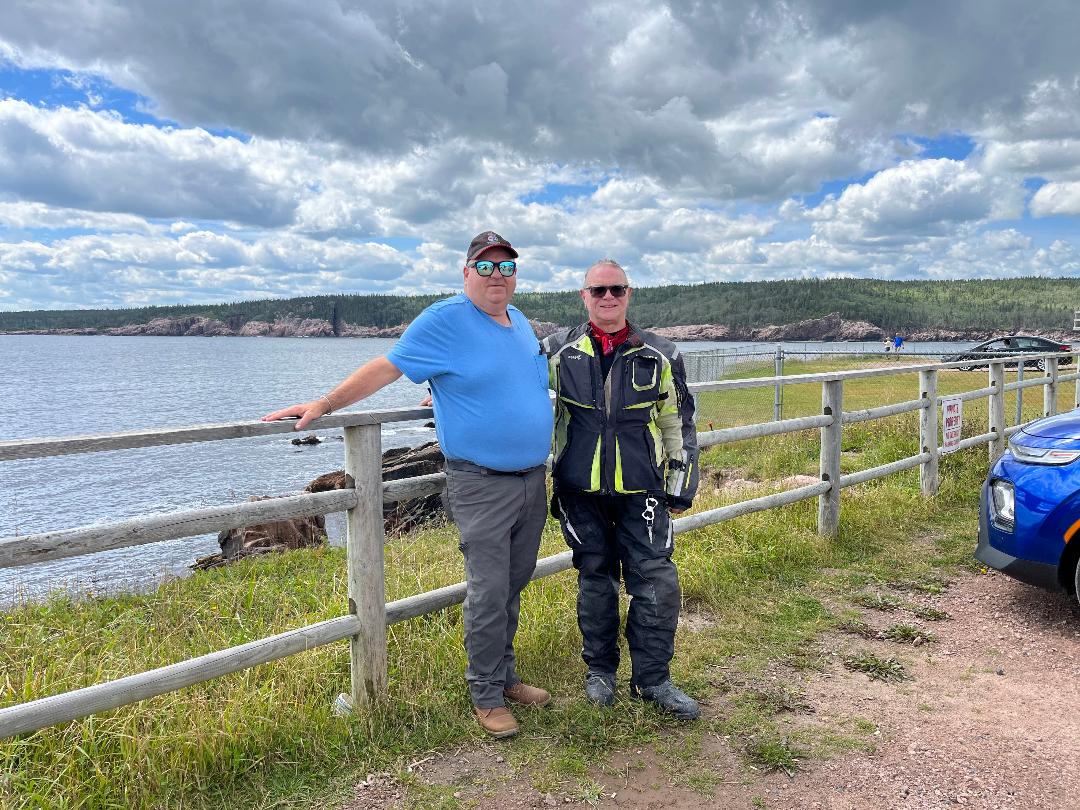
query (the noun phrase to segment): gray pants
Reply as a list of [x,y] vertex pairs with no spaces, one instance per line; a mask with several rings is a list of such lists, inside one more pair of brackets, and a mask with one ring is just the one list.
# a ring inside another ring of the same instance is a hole
[[457,463],[458,469],[447,466],[447,492],[452,514],[460,532],[460,548],[464,556],[467,592],[463,608],[466,653],[468,658],[466,677],[474,706],[484,708],[504,706],[503,690],[521,681],[516,674],[513,641],[518,624],[520,593],[528,583],[534,571],[547,509],[545,470],[542,466],[522,474],[496,475],[477,467]]

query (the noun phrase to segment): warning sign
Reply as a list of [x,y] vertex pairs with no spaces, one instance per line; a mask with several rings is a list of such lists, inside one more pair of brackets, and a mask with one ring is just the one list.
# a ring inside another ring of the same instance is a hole
[[941,446],[941,453],[953,452],[958,449],[962,428],[962,399],[958,398],[942,399],[942,424],[943,440]]

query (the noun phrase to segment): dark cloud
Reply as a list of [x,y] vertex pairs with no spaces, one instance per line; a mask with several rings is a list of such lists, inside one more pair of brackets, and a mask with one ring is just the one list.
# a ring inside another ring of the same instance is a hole
[[[265,137],[338,142],[375,154],[392,155],[450,138],[500,145],[537,160],[615,165],[672,181],[694,178],[720,195],[768,197],[809,190],[839,164],[857,174],[868,159],[854,144],[877,132],[885,142],[898,132],[929,135],[1001,124],[1031,128],[1049,124],[1025,119],[1036,88],[1048,82],[1075,96],[1075,32],[1080,26],[1080,8],[1069,2],[862,3],[858,2],[737,2],[503,3],[495,10],[462,3],[406,2],[375,4],[262,0],[71,4],[16,0],[7,4],[1,38],[28,64],[50,63],[101,74],[150,98],[161,115],[190,126],[225,127]],[[801,171],[776,172],[751,153],[757,136],[787,138],[821,111],[838,117],[831,154],[812,154]],[[745,121],[747,126],[718,134],[712,124]],[[436,215],[431,205],[418,205],[417,217]],[[872,169],[887,165],[879,154]]]
[[[8,0],[0,33],[0,57],[23,67],[63,68],[62,80],[108,99],[107,82],[139,94],[150,112],[177,127],[140,126],[107,109],[45,109],[0,98],[0,269],[0,307],[10,308],[40,282],[44,301],[60,301],[65,290],[112,283],[119,297],[190,288],[197,297],[252,289],[274,295],[343,287],[368,290],[444,289],[460,277],[461,249],[471,234],[494,226],[524,248],[522,287],[576,286],[581,269],[601,255],[615,255],[646,283],[840,274],[934,277],[1036,272],[1077,273],[1077,254],[1066,241],[1006,232],[1027,214],[1064,218],[1080,212],[1080,68],[1074,55],[1080,8],[1069,2],[879,2],[875,0],[698,0],[476,4],[411,0],[380,4],[335,0],[191,0],[187,2]],[[961,137],[975,147],[963,160],[921,151],[938,136]],[[597,189],[567,198],[546,194],[548,183]],[[396,251],[371,248],[369,241],[397,237],[417,247]],[[244,133],[250,141],[211,135],[207,130]],[[70,235],[76,227],[99,232],[90,238]]]

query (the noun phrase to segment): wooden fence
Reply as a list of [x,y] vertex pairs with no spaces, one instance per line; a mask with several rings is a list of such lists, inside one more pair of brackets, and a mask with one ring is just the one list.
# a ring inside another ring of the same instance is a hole
[[[381,424],[430,418],[433,412],[427,408],[333,414],[312,423],[312,429],[343,429],[349,489],[139,517],[115,523],[0,539],[0,569],[219,531],[257,523],[343,511],[347,513],[348,613],[335,618],[139,674],[0,709],[0,738],[29,732],[127,704],[348,638],[351,658],[351,695],[344,696],[346,705],[360,710],[386,691],[386,626],[463,602],[464,582],[386,603],[383,564],[383,504],[439,492],[446,485],[443,473],[384,483],[381,479]],[[845,488],[919,466],[922,494],[932,497],[938,490],[939,443],[937,378],[940,370],[972,365],[958,362],[713,382],[691,385],[695,393],[818,383],[822,390],[821,414],[715,430],[698,434],[701,447],[818,428],[820,432],[820,482],[674,519],[674,532],[679,534],[755,512],[818,498],[818,532],[831,538],[838,529],[841,493]],[[65,438],[46,438],[0,442],[0,461],[292,433],[293,422],[243,422]],[[1005,384],[1006,357],[988,362],[988,386],[956,395],[965,400],[990,398],[987,432],[960,441],[959,449],[988,444],[991,461],[1005,451],[1007,438],[1021,426],[1005,427],[1005,393],[1035,386],[1044,386],[1044,416],[1055,412],[1059,384],[1076,380],[1075,403],[1080,404],[1080,372],[1058,375],[1058,358],[1080,356],[1069,353],[1046,355],[1046,370],[1040,376]],[[839,472],[843,425],[888,417],[919,411],[920,452],[914,456],[846,475]],[[915,400],[844,412],[844,382],[918,372],[920,393]],[[545,577],[571,567],[570,551],[539,559],[533,578]]]

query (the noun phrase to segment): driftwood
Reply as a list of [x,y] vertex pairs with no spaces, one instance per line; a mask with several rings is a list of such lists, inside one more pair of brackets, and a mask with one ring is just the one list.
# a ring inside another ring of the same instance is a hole
[[[198,558],[191,567],[195,569],[206,569],[216,567],[251,556],[318,546],[326,543],[325,520],[323,515],[317,515],[271,522],[235,528],[219,533],[218,540],[221,552]],[[249,501],[272,500],[267,496],[252,496]]]
[[[442,472],[444,468],[444,457],[437,442],[430,442],[414,448],[392,448],[383,453],[382,464],[383,468],[382,481],[395,481]],[[443,493],[383,504],[384,530],[388,536],[402,534],[434,519],[441,519],[446,513]],[[345,472],[340,470],[319,476],[306,486],[304,490],[311,493],[347,488]]]
[[[318,546],[327,543],[324,516],[318,515],[271,522],[236,528],[221,532],[218,537],[220,552],[198,558],[191,568],[196,569],[209,569],[251,556]],[[436,441],[413,448],[394,448],[383,452],[383,481],[400,480],[444,471],[444,458]],[[434,519],[441,519],[445,514],[443,494],[433,494],[384,504],[383,511],[385,533],[389,536],[402,534]],[[345,489],[351,486],[344,471],[340,470],[319,476],[306,486],[302,492],[313,493]],[[269,500],[271,496],[252,496],[249,501]]]

